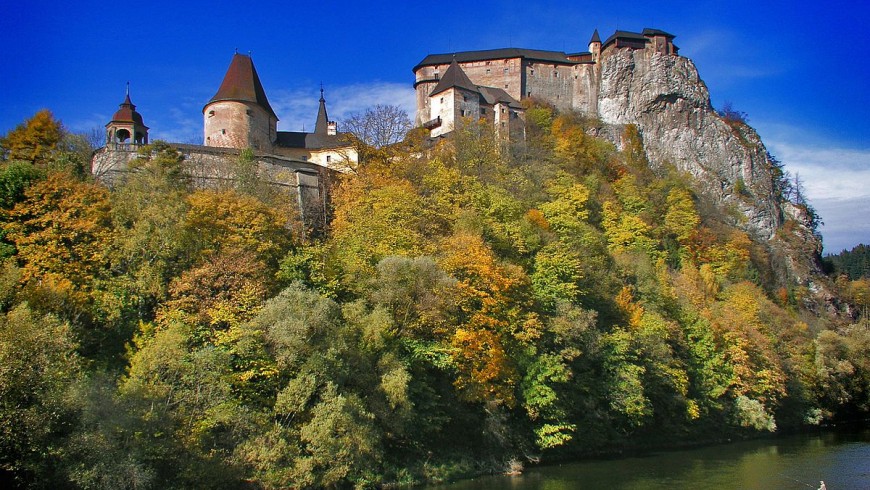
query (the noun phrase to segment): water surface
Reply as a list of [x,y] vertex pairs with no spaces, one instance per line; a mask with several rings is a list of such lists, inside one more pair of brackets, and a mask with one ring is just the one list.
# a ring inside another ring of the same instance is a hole
[[642,456],[602,460],[593,460],[556,466],[530,468],[523,475],[514,477],[498,476],[424,487],[431,490],[478,490],[505,489],[521,490],[626,489],[816,489],[823,479],[828,490],[870,490],[870,429],[855,432],[789,436],[778,438],[728,444],[686,450],[654,452]]

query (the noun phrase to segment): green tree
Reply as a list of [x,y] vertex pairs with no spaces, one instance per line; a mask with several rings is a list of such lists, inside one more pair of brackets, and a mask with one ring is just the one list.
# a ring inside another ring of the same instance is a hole
[[77,407],[69,402],[68,393],[82,374],[81,364],[69,326],[50,315],[43,316],[31,311],[25,303],[0,317],[0,474],[4,480],[10,480],[22,488],[48,488],[58,483],[60,452],[71,429],[75,426]]

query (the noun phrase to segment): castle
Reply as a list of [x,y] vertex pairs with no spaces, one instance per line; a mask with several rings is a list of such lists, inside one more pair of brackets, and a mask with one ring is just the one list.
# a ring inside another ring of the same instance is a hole
[[[303,219],[309,222],[321,221],[325,210],[326,186],[331,171],[346,171],[358,165],[358,155],[348,136],[337,131],[337,122],[329,121],[322,88],[314,133],[277,131],[278,118],[269,102],[250,56],[235,53],[217,93],[203,107],[204,136],[203,145],[168,143],[184,156],[185,169],[196,187],[216,187],[233,178],[243,149],[251,149],[261,177],[272,184],[290,189],[295,195]],[[96,152],[92,161],[92,173],[99,180],[110,185],[125,177],[131,160],[136,158],[141,147],[149,143],[149,130],[130,98],[128,85],[126,97],[106,127],[106,145]]]
[[[602,61],[622,50],[640,51],[645,56],[676,56],[679,50],[673,43],[674,35],[655,29],[645,29],[640,33],[617,31],[603,43],[595,29],[586,52],[568,54],[563,52],[513,48],[428,55],[414,67],[416,99],[416,125],[428,129],[432,138],[443,137],[455,129],[463,118],[488,121],[504,139],[523,138],[525,121],[524,100],[535,98],[560,108],[597,116],[599,112]],[[277,131],[278,118],[271,106],[250,56],[235,53],[216,94],[203,106],[203,145],[169,143],[184,155],[188,172],[197,187],[211,187],[233,178],[232,171],[243,149],[251,149],[262,177],[273,184],[294,189],[303,214],[323,214],[326,186],[331,171],[345,171],[358,165],[359,155],[347,135],[338,132],[337,123],[329,120],[322,88],[314,133]],[[126,97],[106,127],[106,145],[96,152],[92,164],[93,175],[110,184],[128,171],[128,163],[135,157],[140,146],[148,144],[149,130],[130,98],[128,86]]]
[[486,120],[505,138],[521,134],[524,126],[524,111],[523,100],[533,98],[549,103],[562,110],[575,110],[585,114],[598,115],[598,95],[601,61],[619,49],[642,50],[650,55],[677,55],[678,49],[673,43],[674,35],[655,29],[646,28],[640,33],[617,31],[602,43],[596,29],[588,44],[588,51],[570,54],[562,52],[512,48],[428,55],[414,67],[416,98],[416,125],[429,129],[432,137],[442,136],[454,130],[461,118],[476,118]]

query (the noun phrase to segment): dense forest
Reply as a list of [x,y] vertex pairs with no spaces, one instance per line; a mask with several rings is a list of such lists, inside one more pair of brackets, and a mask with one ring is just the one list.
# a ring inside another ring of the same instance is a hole
[[842,274],[846,275],[849,280],[857,280],[863,278],[870,279],[870,247],[864,244],[860,244],[851,250],[844,250],[839,253],[826,256],[824,260],[827,270],[836,275]]
[[693,192],[691,177],[671,168],[651,170],[636,128],[625,126],[622,149],[594,136],[599,122],[532,105],[525,142],[503,143],[485,125],[470,122],[434,148],[415,130],[401,144],[365,150],[360,168],[337,178],[331,193],[331,222],[326,230],[308,230],[298,221],[291,197],[257,179],[243,151],[234,180],[222,188],[192,189],[180,153],[159,142],[143,149],[126,181],[110,190],[90,178],[88,139],[69,133],[45,110],[0,138],[0,256],[0,479],[12,486],[34,488],[294,488],[404,484],[489,472],[520,471],[524,464],[605,453],[629,447],[723,440],[854,418],[870,411],[870,328],[860,282],[842,278],[835,285],[854,306],[853,316],[831,317],[805,309],[806,287],[777,280],[767,248],[738,228],[739,219]]

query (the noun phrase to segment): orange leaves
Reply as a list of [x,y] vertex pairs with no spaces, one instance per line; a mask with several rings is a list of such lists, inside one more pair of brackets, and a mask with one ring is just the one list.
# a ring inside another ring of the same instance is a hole
[[[519,267],[499,263],[492,251],[479,235],[461,232],[442,241],[442,251],[441,267],[458,280],[457,287],[459,292],[458,305],[461,311],[461,321],[463,326],[456,330],[451,341],[454,351],[453,357],[459,371],[455,385],[471,400],[482,401],[501,401],[511,406],[515,402],[513,391],[517,374],[513,366],[514,358],[507,353],[504,342],[508,339],[535,339],[541,323],[534,317],[520,316],[518,308],[521,304],[517,289],[528,281]],[[516,332],[511,330],[515,324]]]
[[629,320],[629,325],[634,328],[639,328],[644,314],[644,307],[635,302],[632,291],[632,287],[628,286],[623,286],[615,298],[615,302],[619,307],[627,316]]
[[504,303],[513,288],[519,284],[522,270],[516,266],[499,264],[493,252],[479,235],[464,232],[460,232],[442,241],[443,254],[439,264],[447,272],[459,280],[458,286],[461,291],[465,301],[472,301],[478,305],[483,312],[491,312],[505,306]]
[[454,333],[451,343],[454,350],[454,361],[458,368],[459,374],[454,384],[467,399],[474,401],[500,401],[512,407],[515,402],[514,391],[516,372],[510,364],[510,360],[499,338],[495,333],[482,329],[459,329]]
[[24,201],[16,205],[8,215],[11,221],[6,227],[9,238],[18,247],[18,256],[22,263],[22,280],[41,282],[49,277],[54,279],[46,283],[47,287],[66,285],[62,289],[88,291],[105,266],[104,253],[111,235],[108,194],[106,189],[95,184],[79,182],[62,173],[51,173],[45,180],[35,183],[26,192]]

